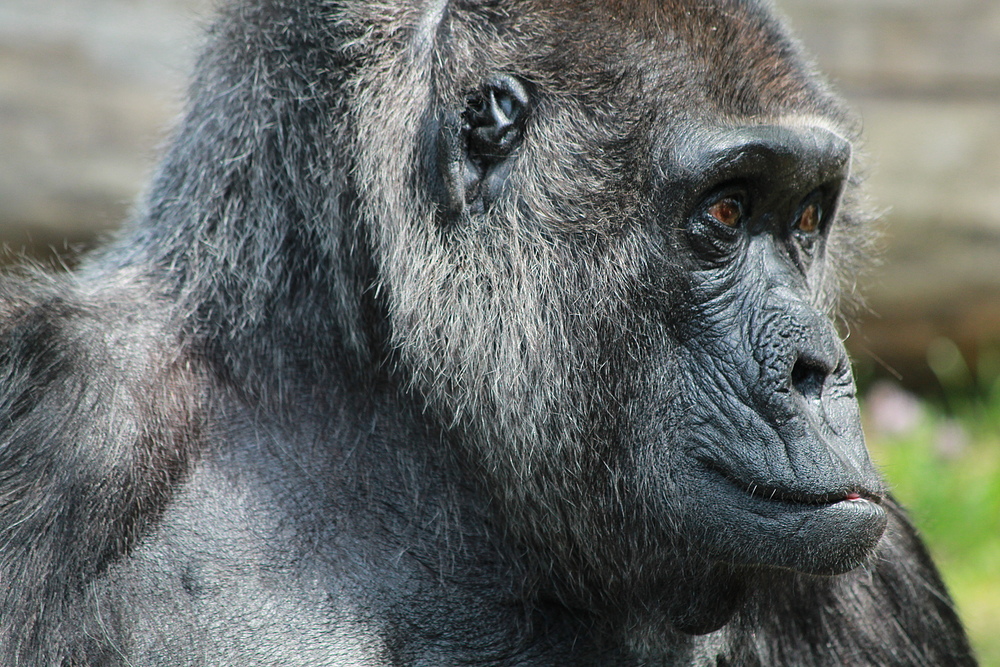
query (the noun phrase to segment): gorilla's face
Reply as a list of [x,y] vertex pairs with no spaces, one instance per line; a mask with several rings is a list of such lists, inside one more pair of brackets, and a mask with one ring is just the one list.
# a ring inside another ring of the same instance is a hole
[[[781,566],[808,573],[835,574],[857,567],[871,552],[884,530],[886,517],[879,505],[881,484],[866,454],[847,355],[828,317],[816,307],[816,286],[827,267],[827,242],[850,165],[850,146],[838,135],[816,126],[756,125],[704,133],[676,151],[664,185],[674,202],[684,202],[673,225],[680,233],[679,253],[690,262],[685,312],[662,352],[680,367],[683,420],[677,431],[650,436],[662,444],[649,454],[652,469],[684,471],[667,505],[683,504],[686,528],[714,558],[736,564]],[[656,453],[667,449],[684,451],[683,463],[671,465],[671,458]]]
[[414,12],[415,37],[397,50],[372,51],[373,77],[356,82],[355,120],[365,158],[356,169],[363,215],[370,227],[395,346],[407,379],[449,426],[472,472],[481,478],[512,545],[560,582],[557,594],[572,604],[661,608],[676,626],[707,630],[726,621],[754,567],[787,568],[809,574],[837,574],[859,566],[873,551],[885,527],[880,481],[866,455],[846,353],[831,323],[842,276],[851,272],[863,220],[849,209],[851,152],[841,108],[801,67],[781,28],[748,3],[717,2],[711,6],[605,6],[549,3],[507,14],[491,7]]

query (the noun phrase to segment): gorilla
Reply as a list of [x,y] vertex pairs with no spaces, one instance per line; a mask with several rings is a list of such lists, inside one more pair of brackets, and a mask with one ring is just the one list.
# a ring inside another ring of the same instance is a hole
[[850,305],[855,277],[870,253],[872,226],[852,153],[860,124],[819,77],[764,0],[236,0],[222,7],[197,65],[189,104],[129,225],[68,275],[23,267],[4,276],[0,292],[0,653],[3,665],[713,665],[974,665],[964,632],[932,561],[866,454],[849,363],[834,323]]

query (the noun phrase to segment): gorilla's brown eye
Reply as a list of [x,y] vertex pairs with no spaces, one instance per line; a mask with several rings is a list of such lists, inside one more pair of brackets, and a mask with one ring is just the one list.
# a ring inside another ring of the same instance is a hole
[[800,213],[797,221],[795,227],[797,231],[808,234],[812,234],[817,232],[819,228],[821,219],[821,211],[819,205],[815,203],[811,203],[804,208]]
[[744,216],[743,203],[738,197],[727,196],[720,199],[709,206],[707,210],[708,214],[723,224],[729,227],[735,227],[739,225]]

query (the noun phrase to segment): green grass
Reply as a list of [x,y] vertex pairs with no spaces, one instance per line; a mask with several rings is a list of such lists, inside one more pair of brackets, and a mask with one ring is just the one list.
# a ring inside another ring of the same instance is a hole
[[872,457],[883,471],[899,500],[909,508],[911,515],[925,537],[967,627],[983,667],[1000,667],[1000,381],[994,381],[990,387],[981,387],[975,392],[948,390],[949,401],[937,407],[921,402],[905,428],[878,428],[875,400],[868,401],[865,413]]

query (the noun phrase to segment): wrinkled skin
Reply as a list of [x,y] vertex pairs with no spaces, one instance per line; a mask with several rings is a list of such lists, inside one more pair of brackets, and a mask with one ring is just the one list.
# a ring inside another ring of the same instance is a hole
[[134,221],[71,277],[9,276],[3,284],[0,407],[0,652],[3,664],[270,664],[973,665],[964,633],[933,565],[866,454],[848,359],[834,324],[872,237],[851,154],[857,124],[807,65],[778,22],[756,2],[327,3],[316,0],[248,0],[225,7],[199,63],[190,102]]

